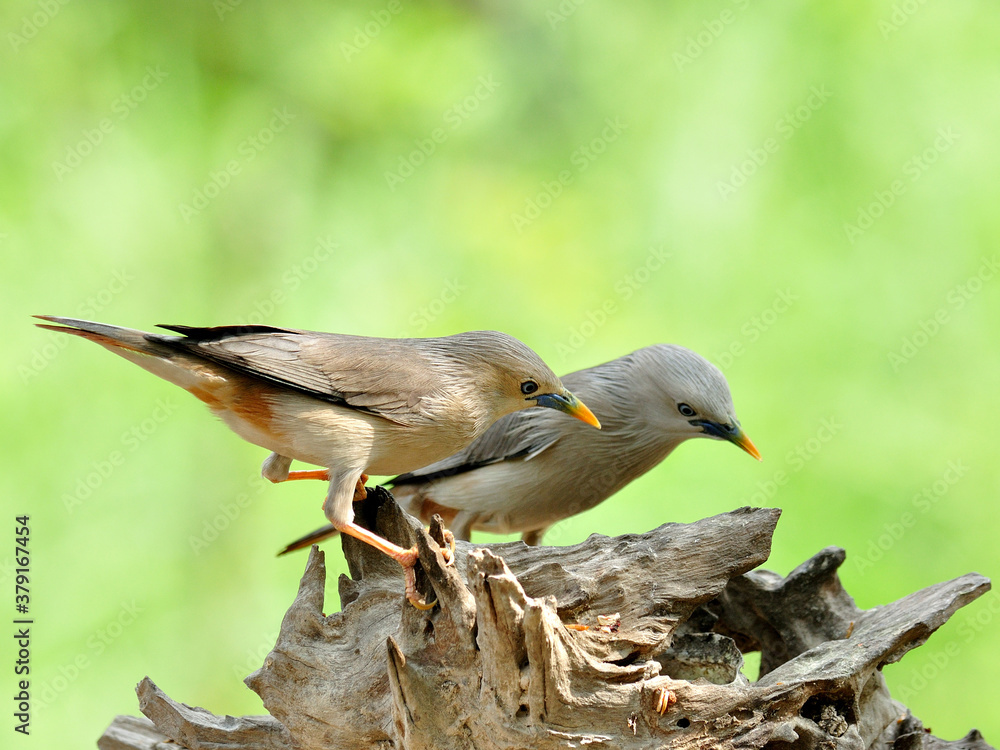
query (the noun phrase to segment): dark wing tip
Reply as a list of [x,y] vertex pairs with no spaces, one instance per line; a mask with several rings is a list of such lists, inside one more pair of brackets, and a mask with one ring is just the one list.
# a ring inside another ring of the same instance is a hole
[[443,469],[431,472],[423,473],[419,471],[400,474],[385,483],[394,487],[409,484],[424,484],[475,470],[482,467],[527,456],[532,451],[527,448],[505,455],[470,461]]
[[232,337],[255,334],[274,333],[295,333],[287,329],[263,325],[234,325],[207,327],[199,327],[179,325],[158,324],[156,327],[182,334],[189,341],[193,342],[214,341]]

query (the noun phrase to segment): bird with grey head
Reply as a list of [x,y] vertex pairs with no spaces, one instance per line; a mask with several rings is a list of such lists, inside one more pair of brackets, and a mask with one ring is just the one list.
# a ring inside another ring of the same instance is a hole
[[[727,382],[720,370],[701,356],[681,346],[658,343],[609,362],[565,375],[561,382],[590,405],[601,421],[602,431],[590,430],[572,420],[561,420],[547,410],[528,410],[506,415],[469,446],[447,458],[390,480],[393,495],[404,509],[425,521],[438,512],[458,538],[468,539],[471,531],[521,534],[526,543],[537,544],[551,525],[595,506],[661,462],[683,442],[697,437],[730,442],[760,461],[760,453],[741,428]],[[301,548],[336,532],[328,525],[288,545],[281,553]]]

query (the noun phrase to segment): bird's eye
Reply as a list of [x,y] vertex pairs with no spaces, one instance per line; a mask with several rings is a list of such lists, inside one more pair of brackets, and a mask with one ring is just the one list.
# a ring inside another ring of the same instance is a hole
[[677,407],[681,415],[685,417],[692,417],[696,415],[696,411],[689,405],[685,403],[679,403]]
[[539,386],[535,381],[531,380],[527,380],[521,384],[520,389],[523,394],[528,395],[532,394],[538,390]]

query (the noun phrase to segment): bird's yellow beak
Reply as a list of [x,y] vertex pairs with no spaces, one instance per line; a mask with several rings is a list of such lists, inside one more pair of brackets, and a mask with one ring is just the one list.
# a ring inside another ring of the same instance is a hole
[[759,461],[762,461],[762,456],[757,448],[751,440],[742,430],[738,430],[737,434],[732,437],[731,441],[750,455]]
[[712,420],[692,420],[690,424],[701,428],[704,433],[714,438],[725,440],[736,445],[760,462],[762,457],[759,451],[737,422],[723,424]]
[[560,410],[596,428],[601,429],[600,422],[587,406],[576,398],[572,393],[565,389],[559,394],[551,393],[542,395],[534,398],[536,405]]

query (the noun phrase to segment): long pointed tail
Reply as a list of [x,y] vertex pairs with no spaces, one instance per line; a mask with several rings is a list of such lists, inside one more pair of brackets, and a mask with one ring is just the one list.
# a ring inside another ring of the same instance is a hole
[[308,547],[313,544],[338,534],[338,532],[332,525],[328,524],[290,543],[278,553],[278,556],[282,556],[296,550]]
[[155,375],[190,391],[194,388],[204,388],[219,377],[213,375],[220,370],[219,366],[207,362],[189,352],[166,343],[157,336],[138,330],[71,318],[51,316],[34,316],[43,320],[60,325],[36,324],[40,328],[74,335],[94,342],[150,372]]
[[132,352],[156,356],[168,355],[172,352],[168,348],[150,341],[146,338],[147,334],[142,331],[77,319],[42,315],[37,315],[33,317],[61,325],[36,324],[39,328],[72,334],[92,341],[108,348],[125,349]]

